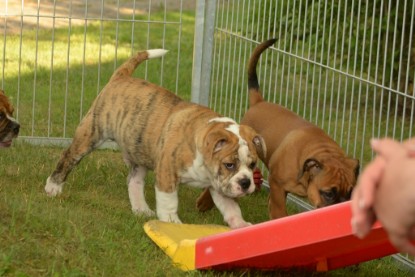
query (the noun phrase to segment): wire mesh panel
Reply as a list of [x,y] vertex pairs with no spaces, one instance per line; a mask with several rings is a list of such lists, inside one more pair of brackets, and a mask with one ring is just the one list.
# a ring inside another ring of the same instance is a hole
[[395,5],[387,1],[371,1],[367,3],[362,1],[249,1],[218,1],[217,6],[214,54],[210,106],[224,114],[240,119],[247,107],[247,80],[246,65],[253,48],[260,42],[272,38],[278,39],[271,49],[263,53],[258,68],[260,84],[266,99],[283,105],[326,130],[344,149],[348,154],[360,159],[363,164],[373,158],[367,142],[370,138],[387,136],[402,140],[414,135],[413,120],[415,115],[413,86],[415,62],[414,25],[414,1],[401,1]]
[[369,145],[370,138],[388,136],[402,141],[414,135],[415,101],[414,94],[415,64],[415,1],[298,0],[278,1],[250,0],[234,1],[217,1],[210,105],[213,109],[239,120],[247,109],[247,73],[246,66],[250,55],[257,44],[272,37],[278,39],[273,46],[262,54],[257,70],[261,89],[267,101],[281,104],[322,128],[351,156],[358,158],[362,167],[374,157]]
[[[184,9],[194,9],[193,1],[137,0],[130,1],[122,0],[75,0],[67,1],[39,0],[11,1],[7,0],[0,3],[0,62],[1,86],[13,101],[16,110],[15,115],[22,125],[21,137],[37,140],[44,140],[47,144],[56,139],[71,138],[76,127],[96,96],[106,83],[116,67],[138,50],[154,48],[164,48],[170,51],[163,59],[149,61],[137,69],[136,75],[163,86],[175,92],[186,92],[185,98],[189,98],[191,70],[188,64],[191,58],[186,58],[184,71],[181,61],[180,53],[185,51],[191,56],[192,44],[183,44],[182,40],[193,40],[193,19],[185,15]],[[183,25],[192,26],[184,30]]]

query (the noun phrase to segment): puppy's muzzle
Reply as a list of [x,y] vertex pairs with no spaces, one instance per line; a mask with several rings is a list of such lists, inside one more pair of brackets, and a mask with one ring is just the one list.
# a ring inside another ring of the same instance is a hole
[[12,142],[12,140],[16,138],[18,136],[20,129],[20,125],[17,121],[9,120],[6,125],[5,125],[3,130],[1,130],[0,135],[0,148],[6,148],[11,146]]
[[247,191],[249,188],[251,184],[251,183],[250,179],[246,178],[242,178],[244,179],[239,180],[239,182],[238,182],[243,191]]
[[7,127],[16,137],[19,133],[20,127],[20,124],[16,122],[12,121],[11,120],[7,126]]

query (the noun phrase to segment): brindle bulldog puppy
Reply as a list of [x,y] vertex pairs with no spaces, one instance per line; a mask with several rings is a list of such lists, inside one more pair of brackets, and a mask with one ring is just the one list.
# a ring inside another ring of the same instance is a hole
[[185,101],[166,89],[131,76],[133,72],[140,63],[148,59],[163,56],[167,51],[160,49],[139,52],[117,69],[107,84],[95,100],[90,109],[77,128],[72,144],[63,154],[51,176],[47,180],[45,188],[48,195],[53,196],[60,194],[65,181],[69,173],[82,158],[107,140],[113,140],[119,145],[125,161],[131,168],[128,178],[128,190],[132,209],[136,214],[154,215],[144,199],[144,180],[147,170],[155,170],[156,209],[158,218],[163,221],[181,223],[178,214],[178,187],[181,182],[200,188],[208,188],[216,205],[221,212],[226,223],[232,228],[238,228],[250,225],[242,217],[240,208],[234,198],[241,197],[254,191],[253,170],[257,164],[258,154],[266,151],[263,139],[251,127],[238,125],[234,120],[221,116],[208,108]]

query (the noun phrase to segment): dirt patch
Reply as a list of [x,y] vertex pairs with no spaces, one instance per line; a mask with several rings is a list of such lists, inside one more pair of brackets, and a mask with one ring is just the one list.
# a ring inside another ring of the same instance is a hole
[[123,0],[87,0],[58,1],[46,0],[41,1],[38,7],[38,0],[25,0],[24,5],[19,1],[9,1],[0,1],[0,29],[1,33],[5,33],[5,27],[7,33],[18,33],[22,28],[35,28],[38,24],[40,29],[47,28],[67,26],[70,19],[72,25],[79,25],[84,24],[85,19],[92,20],[102,19],[107,20],[116,20],[117,17],[128,18],[132,19],[134,15],[163,10],[172,11],[194,9],[196,4],[194,0],[173,1],[161,0],[154,0],[150,1],[142,0],[131,1]]

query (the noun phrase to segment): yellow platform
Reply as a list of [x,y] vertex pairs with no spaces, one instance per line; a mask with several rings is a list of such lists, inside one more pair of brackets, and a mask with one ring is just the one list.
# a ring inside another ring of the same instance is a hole
[[171,258],[174,265],[183,270],[195,270],[195,246],[197,239],[211,235],[225,232],[231,230],[229,227],[218,225],[206,225],[184,224],[169,223],[155,220],[144,223],[144,229],[148,236]]

